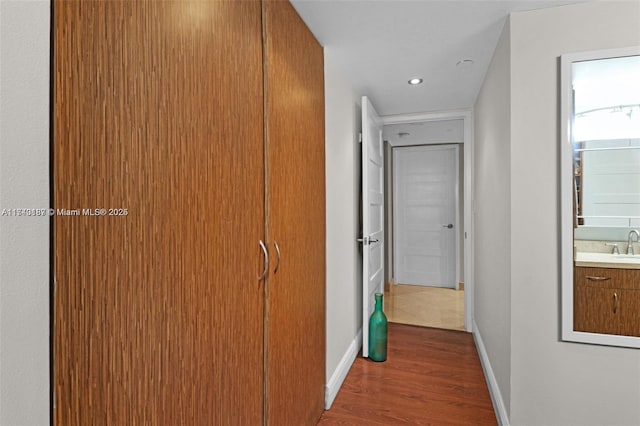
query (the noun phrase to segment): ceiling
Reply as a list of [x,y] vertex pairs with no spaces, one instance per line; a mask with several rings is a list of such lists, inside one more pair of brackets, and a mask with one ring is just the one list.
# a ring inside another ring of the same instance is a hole
[[464,143],[464,121],[461,119],[443,120],[422,122],[395,124],[391,124],[383,126],[383,139],[389,142],[391,146],[404,146],[428,144],[460,143]]
[[[358,1],[352,0],[292,0],[293,5],[319,41],[350,79],[356,92],[371,99],[379,114],[386,115],[470,108],[475,101],[507,16],[510,12],[557,6],[578,1],[538,1],[520,0],[502,1],[480,0],[381,0]],[[424,78],[422,85],[410,86],[407,82],[412,77]],[[458,61],[471,58],[474,64],[457,66]]]

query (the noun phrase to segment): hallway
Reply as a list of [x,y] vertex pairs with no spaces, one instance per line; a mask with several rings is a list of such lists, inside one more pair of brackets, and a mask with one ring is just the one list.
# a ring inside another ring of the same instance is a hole
[[358,357],[353,365],[331,409],[323,414],[318,425],[426,425],[431,424],[496,425],[496,417],[471,333],[389,323],[388,361],[377,363]]

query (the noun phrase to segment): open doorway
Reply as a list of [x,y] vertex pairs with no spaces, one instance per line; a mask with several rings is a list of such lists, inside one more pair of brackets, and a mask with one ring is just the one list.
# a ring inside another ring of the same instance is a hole
[[[469,150],[468,117],[464,114],[456,116],[445,114],[426,114],[420,117],[388,117],[383,128],[385,144],[385,216],[386,242],[385,311],[390,321],[422,326],[471,331],[470,310],[471,293],[465,296],[465,271],[471,267],[464,254],[470,249],[468,240],[470,223],[469,214],[465,214],[465,202],[470,193],[465,184],[470,178]],[[466,287],[470,289],[469,280]]]

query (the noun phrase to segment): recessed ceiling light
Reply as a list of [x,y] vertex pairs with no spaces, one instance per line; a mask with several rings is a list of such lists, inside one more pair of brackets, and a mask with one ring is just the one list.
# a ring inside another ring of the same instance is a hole
[[408,81],[408,84],[413,85],[417,85],[422,83],[423,81],[423,79],[421,78],[416,78],[418,77],[414,78],[413,78]]
[[458,61],[456,64],[456,66],[461,67],[467,67],[473,65],[474,61],[471,59],[465,59]]

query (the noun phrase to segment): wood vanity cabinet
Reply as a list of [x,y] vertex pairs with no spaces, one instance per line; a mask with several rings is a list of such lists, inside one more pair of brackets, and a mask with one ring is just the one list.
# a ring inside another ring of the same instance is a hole
[[574,267],[574,330],[579,331],[606,334],[633,336],[640,336],[640,270],[632,269],[620,269],[581,267]]

